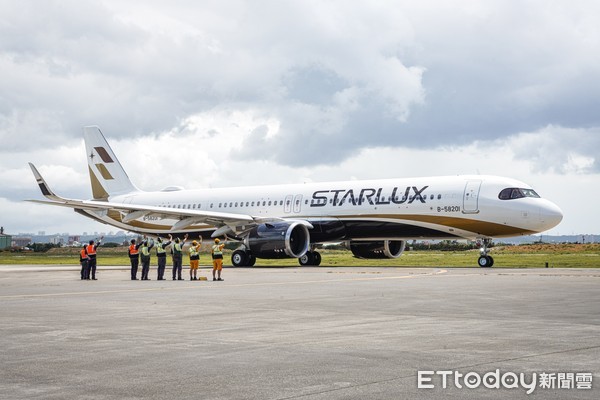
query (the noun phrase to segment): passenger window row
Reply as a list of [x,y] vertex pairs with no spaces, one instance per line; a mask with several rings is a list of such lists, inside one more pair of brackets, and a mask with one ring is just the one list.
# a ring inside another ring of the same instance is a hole
[[[221,208],[254,207],[269,207],[282,206],[286,203],[286,207],[291,207],[292,201],[290,200],[261,200],[257,201],[224,202],[214,203],[210,203],[209,208]],[[201,209],[201,203],[196,203],[192,204],[176,204],[172,205],[168,204],[162,204],[158,207],[165,207],[181,209]],[[397,202],[401,201],[404,202],[407,200],[406,196],[400,197],[385,196],[372,198],[375,203],[393,201]],[[310,205],[319,204],[325,204],[326,201],[310,199]],[[430,201],[436,198],[439,200],[442,198],[442,194],[435,195],[431,194],[429,197]],[[348,202],[345,200],[341,200],[336,203],[336,205],[342,205]],[[414,196],[409,196],[408,201],[414,201]],[[309,204],[309,200],[305,199],[303,204],[308,205]],[[295,200],[296,206],[300,205],[300,200]],[[333,204],[333,199],[329,199],[329,204]],[[363,197],[362,202],[367,202],[367,199]],[[427,195],[423,195],[424,199],[427,199]]]
[[[253,207],[257,206],[258,207],[263,206],[261,207],[270,206],[283,206],[284,202],[283,200],[276,201],[266,200],[261,201],[243,202],[222,202],[218,203],[218,208],[237,207]],[[211,203],[210,208],[214,207],[215,203]],[[288,206],[290,203],[290,201],[287,201]]]

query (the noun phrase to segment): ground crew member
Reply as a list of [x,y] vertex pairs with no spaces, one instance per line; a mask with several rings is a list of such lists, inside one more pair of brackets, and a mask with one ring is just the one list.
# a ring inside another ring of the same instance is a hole
[[142,273],[141,280],[150,280],[149,275],[150,264],[151,256],[150,249],[154,246],[154,242],[150,239],[144,238],[145,239],[142,243],[140,251],[141,255],[142,269]]
[[197,272],[199,265],[199,258],[202,241],[202,237],[200,235],[200,240],[199,244],[195,239],[189,249],[190,267],[190,280],[197,280]]
[[81,280],[88,280],[89,278],[88,261],[88,257],[86,251],[86,245],[83,245],[83,247],[80,252],[81,275]]
[[166,247],[170,245],[172,237],[169,234],[169,241],[165,242],[164,243],[160,237],[157,238],[156,247],[157,258],[158,268],[157,280],[164,280],[164,274],[166,263]]
[[137,280],[137,273],[139,262],[139,248],[141,245],[141,243],[136,245],[136,240],[132,238],[128,250],[131,266],[131,280]]
[[173,270],[172,274],[173,280],[183,280],[182,276],[182,250],[188,237],[187,233],[181,242],[179,238],[176,238],[172,247]]
[[[223,281],[221,276],[223,257],[222,249],[224,248],[225,244],[220,244],[220,239],[216,238],[215,243],[212,247],[213,270],[212,275],[213,273],[213,281]],[[216,271],[218,274],[218,279],[215,275]]]
[[96,251],[98,247],[101,244],[102,236],[98,242],[99,243],[95,243],[94,240],[90,240],[88,245],[86,247],[86,253],[88,256],[88,271],[91,272],[91,279],[96,280],[95,273],[96,275]]

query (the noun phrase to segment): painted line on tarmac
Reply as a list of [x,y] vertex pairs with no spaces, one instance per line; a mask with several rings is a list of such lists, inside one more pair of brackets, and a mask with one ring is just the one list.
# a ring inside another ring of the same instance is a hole
[[270,282],[254,283],[232,284],[220,284],[208,286],[195,284],[182,287],[166,287],[140,288],[111,290],[91,291],[66,292],[34,294],[4,295],[0,295],[0,299],[16,299],[37,298],[84,295],[126,293],[145,292],[198,289],[202,288],[213,289],[218,287],[227,288],[264,286],[296,285],[337,282],[350,282],[371,281],[388,280],[411,279],[425,277],[439,276],[449,271],[443,269],[429,273],[409,275],[377,277],[365,277],[338,279],[333,279],[311,280],[293,282]]

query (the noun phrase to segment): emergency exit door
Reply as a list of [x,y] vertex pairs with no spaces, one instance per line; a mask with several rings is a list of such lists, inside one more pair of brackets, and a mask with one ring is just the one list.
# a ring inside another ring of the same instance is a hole
[[300,213],[302,204],[302,194],[299,194],[294,197],[294,202],[293,209],[294,213]]
[[302,204],[302,194],[301,194],[294,195],[287,195],[284,202],[284,210],[285,214],[293,212],[292,211],[295,213],[300,213]]

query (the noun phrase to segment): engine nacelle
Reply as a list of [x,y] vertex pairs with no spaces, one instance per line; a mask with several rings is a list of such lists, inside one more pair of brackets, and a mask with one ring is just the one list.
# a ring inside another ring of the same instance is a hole
[[244,240],[245,247],[256,257],[261,258],[297,258],[301,257],[308,251],[310,243],[310,237],[307,226],[299,222],[280,222],[271,224],[261,224],[254,228]]
[[381,240],[379,241],[351,241],[349,244],[350,249],[355,257],[359,258],[368,259],[398,258],[404,251],[406,242],[403,240]]

